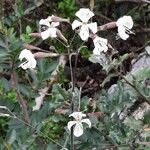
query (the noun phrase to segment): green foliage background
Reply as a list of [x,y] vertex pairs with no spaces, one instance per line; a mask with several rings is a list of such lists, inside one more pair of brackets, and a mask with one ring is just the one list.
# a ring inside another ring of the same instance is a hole
[[[0,117],[0,149],[5,150],[56,150],[62,148],[57,144],[59,143],[70,150],[70,134],[66,126],[69,119],[70,110],[69,105],[71,101],[72,94],[69,86],[69,80],[65,75],[63,69],[59,68],[59,75],[58,80],[52,87],[50,94],[45,97],[43,105],[39,111],[32,111],[32,108],[35,104],[34,100],[38,95],[38,90],[46,86],[51,77],[51,73],[55,70],[58,64],[58,59],[39,59],[38,62],[37,73],[30,70],[25,71],[17,67],[20,63],[18,59],[20,52],[23,48],[23,44],[27,43],[35,45],[41,42],[41,40],[29,36],[29,33],[38,31],[38,22],[41,18],[45,18],[52,14],[67,18],[74,19],[74,14],[81,6],[82,2],[71,0],[31,0],[27,1],[19,0],[9,0],[8,2],[2,0],[1,8],[0,33],[0,106],[6,106],[9,110],[0,109],[0,113],[8,113],[13,112],[12,117]],[[123,56],[113,60],[109,66],[103,66],[107,71],[107,77],[101,85],[103,88],[90,95],[83,95],[81,99],[81,110],[86,113],[94,114],[96,112],[101,112],[102,116],[98,117],[95,115],[89,115],[92,125],[92,129],[85,128],[84,134],[79,138],[75,138],[75,149],[80,150],[92,150],[96,147],[96,150],[111,149],[126,150],[130,149],[141,150],[149,150],[150,144],[142,144],[145,142],[150,142],[150,130],[146,130],[145,127],[148,129],[150,124],[150,115],[149,110],[144,116],[143,120],[137,120],[130,114],[121,120],[119,117],[126,107],[132,107],[141,98],[135,90],[130,86],[123,79],[119,78],[116,84],[116,88],[112,94],[108,94],[108,88],[104,85],[111,80],[117,73],[112,73],[113,68],[117,69],[121,67],[128,54],[124,54]],[[110,0],[102,1],[96,0],[94,10],[98,14],[104,14],[103,19],[107,11],[110,10],[111,14],[108,13],[106,20],[96,18],[101,25],[108,22],[109,18],[116,21],[118,17],[127,14],[132,16],[135,22],[135,26],[140,26],[144,24],[143,17],[137,7],[144,7],[141,11],[148,12],[150,11],[150,6],[145,6],[138,4],[131,5],[122,3],[117,5],[114,1]],[[143,68],[142,72],[137,73],[134,77],[125,74],[124,78],[134,85],[147,99],[150,99],[150,95],[149,88],[145,87],[144,81],[150,76],[150,67],[146,68]],[[59,53],[65,53],[67,52],[63,45],[53,40],[49,39],[40,45],[46,49],[51,43],[55,46]],[[30,121],[26,118],[22,108],[20,98],[27,104],[27,109]],[[87,59],[91,53],[90,49],[82,48],[81,53],[82,57]],[[59,114],[54,110],[61,108],[69,111],[65,114],[61,113]],[[68,30],[64,30],[65,36],[69,38],[72,31]],[[75,95],[78,100],[79,95],[79,90],[76,86]],[[144,13],[147,15],[145,19],[150,20],[150,16],[149,13]],[[146,35],[143,45],[147,42],[149,37]],[[87,7],[88,1],[83,1],[83,2]],[[115,34],[111,30],[110,34]],[[150,25],[148,22],[147,24],[148,28]],[[78,39],[76,39],[77,43],[78,45]]]

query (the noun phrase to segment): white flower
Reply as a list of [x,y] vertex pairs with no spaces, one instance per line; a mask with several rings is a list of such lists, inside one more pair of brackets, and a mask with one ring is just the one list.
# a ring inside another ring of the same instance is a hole
[[81,8],[78,12],[77,11],[75,15],[83,22],[77,21],[79,20],[74,20],[74,22],[72,24],[72,28],[73,30],[79,27],[81,27],[80,30],[79,35],[83,41],[86,41],[88,39],[89,35],[89,30],[90,30],[95,34],[97,31],[97,25],[96,21],[95,23],[90,23],[88,24],[89,19],[94,16],[94,13],[89,10],[91,9],[85,8]]
[[77,137],[81,136],[83,133],[83,125],[82,124],[83,122],[89,125],[89,129],[91,127],[91,123],[89,119],[82,119],[82,117],[86,117],[86,114],[84,114],[81,112],[73,112],[73,113],[69,115],[69,117],[73,116],[71,117],[75,118],[75,121],[69,121],[67,126],[70,131],[71,129],[71,128],[74,124],[75,126],[74,127],[73,134]]
[[5,106],[0,106],[0,109],[9,109]]
[[8,114],[0,113],[0,117],[10,117],[10,115]]
[[43,40],[47,39],[49,37],[53,37],[51,38],[57,37],[57,33],[56,35],[57,31],[57,28],[56,28],[59,24],[59,22],[52,22],[52,19],[50,19],[54,16],[50,16],[46,19],[41,19],[39,23],[41,25],[43,25],[47,27],[47,29],[45,31],[41,32],[41,36]]
[[23,50],[22,50],[19,56],[19,59],[22,61],[25,57],[26,61],[22,63],[19,67],[21,67],[25,70],[28,68],[32,69],[36,67],[36,61],[33,54],[32,54],[30,50],[25,49]]
[[131,31],[129,30],[132,29],[133,25],[133,21],[131,17],[132,16],[122,16],[124,17],[119,18],[116,23],[116,24],[118,28],[118,34],[121,39],[125,40],[130,36],[127,34],[135,34]]
[[97,55],[101,55],[99,54],[104,51],[105,53],[108,49],[107,43],[108,43],[107,39],[106,39],[96,36],[93,41],[94,43],[95,49],[94,47],[93,54]]

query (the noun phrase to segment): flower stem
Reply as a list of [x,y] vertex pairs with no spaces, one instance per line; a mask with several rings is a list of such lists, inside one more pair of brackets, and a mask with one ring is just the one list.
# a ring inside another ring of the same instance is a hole
[[[73,89],[75,89],[75,85],[74,80],[73,71],[71,59],[73,55],[72,53],[70,56],[69,54],[69,61],[71,73],[72,89],[72,92],[73,96],[72,94],[71,108],[71,113],[73,113],[74,109],[74,97],[75,93],[74,95],[75,90]],[[74,139],[73,130],[73,126],[71,129],[71,150],[74,150]],[[69,51],[69,50],[68,49],[68,51]]]

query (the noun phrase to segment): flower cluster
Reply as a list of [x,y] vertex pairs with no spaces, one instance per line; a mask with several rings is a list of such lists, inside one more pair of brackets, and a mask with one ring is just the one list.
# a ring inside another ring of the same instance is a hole
[[[88,40],[88,38],[92,38],[93,40],[94,46],[93,55],[97,55],[95,56],[101,55],[102,52],[106,52],[108,49],[108,40],[97,35],[98,29],[97,23],[96,22],[92,22],[88,21],[94,16],[94,13],[87,8],[82,8],[74,14],[81,20],[74,20],[72,23],[72,29],[77,31],[79,34],[80,38],[84,41]],[[60,18],[53,15],[45,19],[41,19],[39,23],[40,26],[44,26],[44,31],[41,31],[40,34],[42,39],[44,40],[50,37],[52,38],[56,38],[58,35],[63,39],[66,41],[66,39],[65,38],[57,28],[58,25],[59,27],[60,22],[63,21],[68,22],[68,20],[66,19]],[[123,16],[116,21],[116,25],[118,28],[118,34],[117,34],[121,39],[126,40],[128,37],[129,39],[129,34],[134,34],[131,30],[133,26],[133,21],[131,17],[132,16]],[[35,61],[34,56],[28,49],[27,51],[26,49],[22,51],[19,57],[20,61],[21,60],[24,58],[27,60],[19,66],[23,68],[24,69],[30,68],[32,69],[36,67],[36,59]]]
[[[77,16],[79,20],[74,20],[71,25],[72,29],[75,30],[83,41],[87,41],[90,37],[93,41],[94,47],[93,54],[99,58],[102,54],[108,50],[108,40],[104,38],[100,37],[99,37],[97,33],[99,28],[98,27],[97,22],[91,22],[91,18],[94,17],[94,13],[87,8],[82,8],[74,14]],[[45,19],[41,19],[39,22],[41,29],[39,34],[42,39],[45,40],[50,37],[55,38],[59,37],[65,41],[67,41],[67,40],[63,35],[59,29],[57,28],[60,24],[61,21],[70,22],[66,19],[57,17],[52,15]],[[69,130],[73,129],[73,134],[77,137],[81,136],[83,133],[83,123],[85,123],[90,127],[91,127],[91,123],[89,119],[84,119],[82,118],[87,116],[81,112],[74,112],[68,117],[72,117],[76,120],[72,121],[69,121],[67,126]],[[131,17],[132,16],[123,16],[116,21],[114,26],[119,28],[118,29],[118,37],[124,40],[128,40],[126,39],[129,38],[129,34],[134,34],[131,30],[133,26],[133,21]],[[19,56],[20,61],[21,61],[26,58],[25,62],[22,63],[18,66],[21,67],[25,70],[29,68],[30,69],[34,69],[36,66],[36,61],[34,57],[34,53],[33,55],[30,50],[26,49],[22,50]],[[36,97],[36,106],[32,109],[34,110],[38,110],[41,106],[44,95],[43,93],[40,93],[40,97]]]

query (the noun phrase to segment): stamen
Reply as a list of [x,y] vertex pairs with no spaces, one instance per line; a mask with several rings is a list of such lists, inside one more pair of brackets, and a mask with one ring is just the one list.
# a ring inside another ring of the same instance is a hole
[[130,34],[136,34],[133,32],[127,27],[123,25],[126,30],[127,33]]

